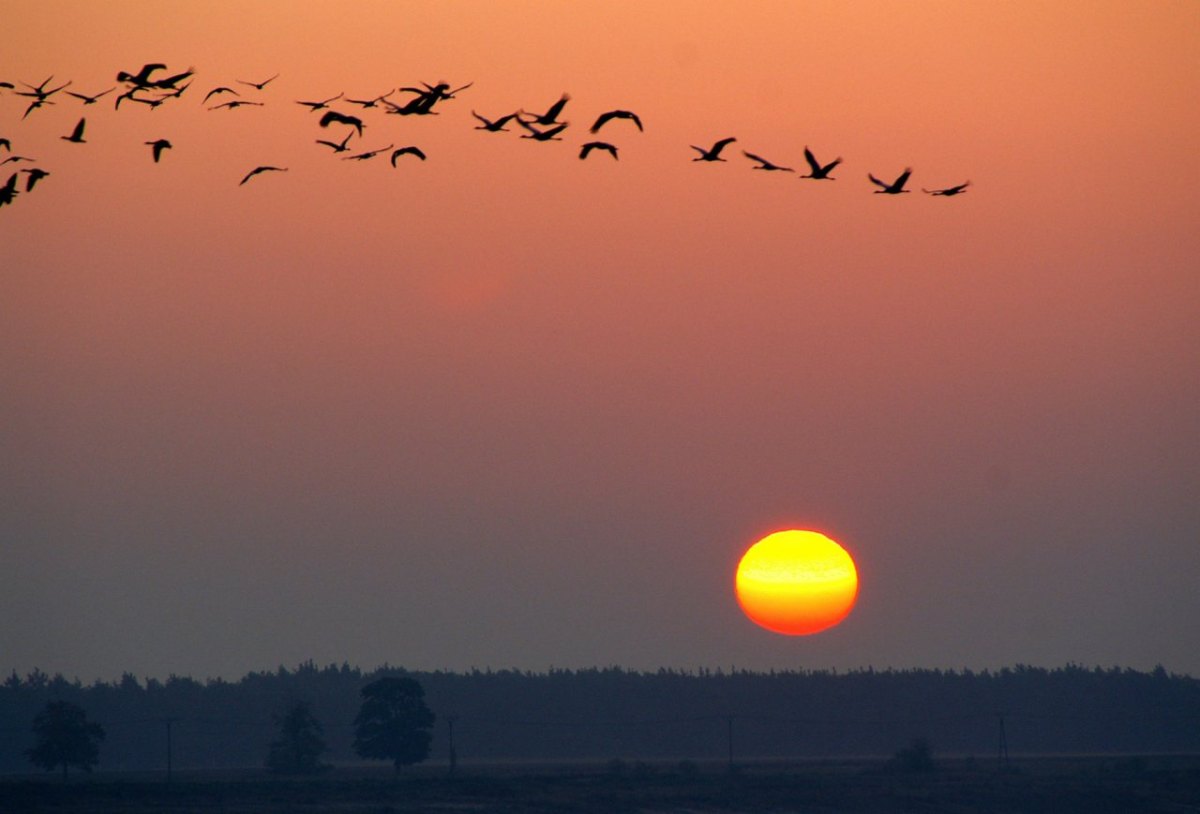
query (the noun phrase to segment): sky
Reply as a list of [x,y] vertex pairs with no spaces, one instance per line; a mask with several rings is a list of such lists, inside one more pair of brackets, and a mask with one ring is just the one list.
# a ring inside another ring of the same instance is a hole
[[[0,212],[0,670],[59,672],[86,681],[135,676],[227,677],[308,661],[430,670],[587,668],[791,670],[1096,665],[1200,674],[1200,151],[1200,5],[1192,2],[619,2],[524,0],[409,2],[7,2],[0,76],[0,135],[33,161],[0,165],[0,178],[35,165],[51,174]],[[837,539],[858,563],[859,601],[842,624],[812,637],[779,636],[749,622],[733,595],[735,564],[755,539],[787,527],[816,529]],[[395,116],[337,101],[367,124],[354,150],[418,145],[428,157],[348,161],[314,141],[346,135],[295,101],[376,97],[394,88],[440,82],[469,86],[428,116]],[[105,96],[89,107],[61,92],[25,118],[24,83],[97,94],[150,61],[195,74],[189,91],[155,109]],[[473,116],[544,111],[566,91],[562,142],[476,130]],[[741,149],[803,171],[806,144],[822,161],[843,157],[830,182],[754,170]],[[264,105],[210,110],[202,95],[222,85]],[[891,181],[911,166],[910,194],[876,195],[867,173]],[[594,117],[614,108],[637,112],[645,132],[622,120],[588,135]],[[735,136],[720,162],[696,162],[691,148]],[[594,137],[615,143],[620,157],[577,154]],[[238,185],[259,164],[288,168]],[[63,141],[83,115],[86,144]],[[145,141],[172,142],[156,165]],[[924,194],[971,180],[964,195]]]

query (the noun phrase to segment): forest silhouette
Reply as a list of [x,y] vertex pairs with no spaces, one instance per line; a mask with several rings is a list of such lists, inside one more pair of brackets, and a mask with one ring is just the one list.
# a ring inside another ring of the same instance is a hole
[[176,769],[261,768],[279,731],[279,716],[302,701],[322,727],[328,750],[323,759],[335,765],[361,762],[352,748],[363,686],[389,675],[417,680],[436,719],[429,760],[446,764],[452,745],[460,762],[558,759],[703,760],[890,755],[920,737],[940,753],[996,760],[1001,742],[1013,754],[1156,754],[1200,751],[1200,680],[1157,668],[1151,672],[1070,665],[1054,670],[1020,665],[995,671],[889,670],[763,672],[717,670],[637,672],[614,668],[536,672],[488,669],[465,672],[416,672],[386,666],[367,672],[346,664],[320,667],[308,661],[293,669],[249,673],[238,681],[172,676],[164,681],[125,674],[119,681],[87,684],[35,671],[21,678],[14,671],[0,687],[0,772],[30,772],[26,750],[32,741],[31,722],[49,701],[68,701],[82,707],[107,733],[97,768],[101,771],[162,770],[169,726]]

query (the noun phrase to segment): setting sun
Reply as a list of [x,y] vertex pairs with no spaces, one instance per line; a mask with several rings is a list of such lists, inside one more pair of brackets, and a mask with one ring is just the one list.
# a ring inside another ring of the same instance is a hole
[[744,613],[754,622],[767,630],[788,635],[805,635],[822,631],[839,623],[850,613],[857,595],[858,581],[854,560],[838,543],[818,532],[802,530],[786,530],[771,534],[758,541],[743,555],[736,572],[736,595]]

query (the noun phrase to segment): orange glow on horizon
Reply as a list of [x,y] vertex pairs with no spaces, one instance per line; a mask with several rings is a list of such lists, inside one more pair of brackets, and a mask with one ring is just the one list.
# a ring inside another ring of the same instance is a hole
[[839,544],[819,532],[803,530],[787,530],[770,534],[753,545],[743,556],[738,566],[735,584],[737,599],[746,616],[765,629],[788,635],[807,635],[819,632],[840,623],[850,612],[856,600],[858,585],[857,570],[851,557]]

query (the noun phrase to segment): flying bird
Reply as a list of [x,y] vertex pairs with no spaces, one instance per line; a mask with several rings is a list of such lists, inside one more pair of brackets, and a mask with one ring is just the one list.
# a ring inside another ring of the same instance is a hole
[[942,196],[949,197],[964,193],[971,184],[970,179],[964,183],[943,189],[929,190],[922,188],[922,191],[935,196]]
[[345,102],[358,105],[364,108],[374,108],[378,106],[379,102],[383,101],[395,91],[395,88],[386,93],[371,99],[359,100],[346,97]]
[[875,190],[875,194],[890,194],[892,195],[911,192],[903,189],[909,178],[912,172],[911,168],[906,168],[901,175],[896,178],[891,184],[886,183],[877,178],[872,174],[868,173],[868,177],[871,182],[880,187],[880,189]]
[[634,113],[630,111],[620,110],[612,110],[600,115],[590,129],[590,133],[596,133],[604,124],[613,119],[627,119],[633,121],[639,131],[643,131],[642,123],[639,117]]
[[600,150],[609,153],[614,159],[618,159],[617,147],[609,143],[597,141],[584,143],[578,156],[581,160],[586,159],[590,152],[594,150]]
[[166,139],[161,138],[153,141],[144,142],[146,145],[152,147],[153,159],[155,163],[159,163],[161,155],[165,149],[173,148],[171,142]]
[[129,84],[142,88],[150,88],[152,84],[149,78],[150,74],[158,70],[164,69],[168,66],[162,63],[147,63],[135,75],[124,71],[117,72],[116,81]]
[[173,90],[179,82],[188,78],[194,74],[194,68],[189,68],[188,70],[172,76],[159,80],[151,81],[147,83],[147,87],[163,90]]
[[287,168],[283,168],[266,165],[259,166],[247,173],[239,183],[239,185],[243,185],[253,177],[261,173],[268,172],[280,172],[287,171]]
[[19,155],[11,155],[3,161],[0,164],[1,165],[9,163],[18,163],[22,161],[33,161],[37,159]]
[[759,163],[753,169],[769,171],[775,171],[794,172],[793,168],[784,167],[773,163],[761,157],[743,150],[743,154],[748,158]]
[[46,90],[45,86],[53,79],[52,75],[38,85],[22,82],[29,90],[27,91],[14,91],[15,95],[35,98],[38,102],[45,103],[50,96],[69,87],[72,83],[69,81],[59,87]]
[[568,123],[562,123],[547,130],[538,130],[529,123],[519,118],[517,120],[520,125],[530,132],[527,134],[523,134],[520,138],[528,138],[540,141],[563,140],[557,136],[568,126]]
[[117,89],[114,87],[93,95],[88,95],[70,91],[66,91],[67,95],[74,97],[83,101],[83,105],[88,105],[95,104],[99,98]]
[[473,110],[471,112],[474,117],[481,122],[481,125],[475,127],[474,129],[492,132],[507,132],[507,128],[503,126],[519,114],[515,113],[509,114],[492,121],[482,116]]
[[386,147],[368,151],[345,157],[341,160],[354,160],[363,161],[371,159],[380,153],[384,152],[395,145],[389,143]]
[[209,110],[215,110],[224,108],[232,110],[244,106],[265,106],[265,104],[261,102],[257,102],[237,99],[225,102],[209,108]]
[[810,168],[810,173],[799,177],[804,178],[809,178],[817,180],[836,180],[829,175],[842,160],[841,156],[825,165],[819,163],[807,145],[804,149],[805,158]]
[[397,166],[397,158],[405,154],[413,155],[423,161],[426,161],[426,155],[422,150],[415,146],[407,146],[393,150],[390,160],[393,168]]
[[345,94],[340,92],[338,95],[322,101],[296,101],[297,104],[309,107],[312,112],[324,109],[327,109],[330,103],[339,99]]
[[49,172],[39,168],[31,168],[19,171],[29,174],[26,181],[25,191],[28,192],[32,191],[37,182],[51,174]]
[[735,137],[728,137],[720,140],[714,143],[711,147],[707,149],[693,145],[688,145],[694,150],[700,153],[700,156],[691,160],[696,161],[726,161],[726,159],[720,157],[720,153],[727,145],[736,141]]
[[532,114],[522,109],[520,113],[533,116],[527,123],[532,124],[545,125],[552,125],[557,123],[557,118],[561,113],[566,104],[571,98],[567,93],[563,93],[559,100],[552,105],[545,113],[539,114]]
[[354,132],[348,132],[345,137],[341,142],[335,142],[327,140],[316,140],[317,145],[318,144],[329,146],[336,153],[344,152],[348,151],[348,141],[354,136]]
[[7,204],[11,204],[15,198],[19,194],[16,187],[19,173],[13,173],[3,187],[0,187],[0,206]]
[[247,81],[238,79],[237,82],[253,87],[260,91],[264,89],[266,85],[278,77],[279,73],[261,82]]
[[363,129],[365,126],[361,119],[355,116],[342,114],[336,111],[328,110],[322,117],[319,122],[320,127],[327,127],[332,123],[337,123],[346,124],[354,127],[361,139]]
[[83,137],[86,120],[82,117],[75,126],[72,132],[69,136],[60,136],[61,139],[74,143],[86,143]]
[[173,89],[164,94],[160,97],[164,100],[171,98],[178,98],[182,96],[183,92],[190,88],[194,82],[191,82]]
[[242,95],[234,89],[226,86],[218,86],[208,92],[202,101],[202,104],[206,104],[212,96],[224,93],[230,93],[236,96]]

